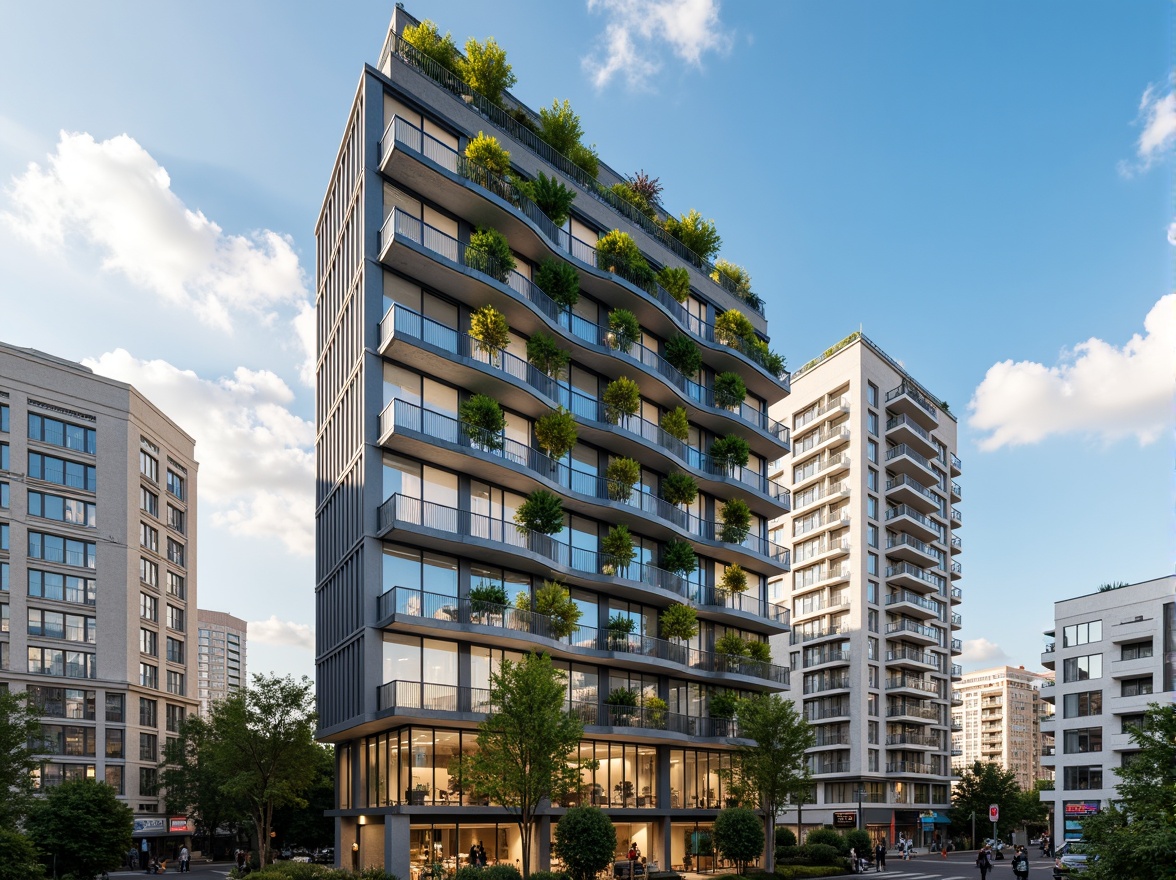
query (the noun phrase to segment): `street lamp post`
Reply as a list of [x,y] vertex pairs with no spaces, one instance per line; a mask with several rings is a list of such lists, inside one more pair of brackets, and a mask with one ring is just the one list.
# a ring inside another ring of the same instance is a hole
[[857,827],[859,831],[863,830],[863,816],[862,807],[864,795],[865,795],[864,782],[859,780],[857,791],[858,804]]

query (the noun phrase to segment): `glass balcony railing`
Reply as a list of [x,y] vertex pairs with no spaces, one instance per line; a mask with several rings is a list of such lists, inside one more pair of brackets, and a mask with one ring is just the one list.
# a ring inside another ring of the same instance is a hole
[[928,488],[912,478],[904,474],[886,481],[886,489],[889,491],[903,487],[909,488],[921,495],[937,506],[941,504],[939,498]]
[[904,415],[889,418],[886,423],[886,431],[893,430],[901,426],[906,428],[925,440],[930,444],[931,440],[929,433],[915,422]]
[[907,444],[900,444],[887,450],[885,460],[889,462],[902,456],[906,456],[930,471],[931,467],[930,460]]
[[928,652],[923,652],[913,649],[905,648],[898,650],[891,650],[887,652],[887,661],[890,662],[905,660],[939,668],[939,660],[935,654]]
[[903,381],[900,385],[886,393],[884,400],[888,403],[900,397],[905,395],[929,415],[937,420],[935,406],[916,388],[911,383]]
[[886,624],[886,635],[897,635],[903,633],[909,633],[938,641],[939,639],[939,632],[935,628],[923,625],[907,619]]
[[939,603],[916,594],[903,590],[887,596],[886,601],[886,606],[902,603],[908,603],[928,611],[934,614],[938,614],[940,609]]

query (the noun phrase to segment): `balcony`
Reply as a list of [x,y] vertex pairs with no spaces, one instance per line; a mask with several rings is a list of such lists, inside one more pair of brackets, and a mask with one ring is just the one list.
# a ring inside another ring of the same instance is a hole
[[1110,677],[1116,680],[1143,676],[1157,671],[1161,668],[1155,657],[1150,656],[1126,660],[1119,659],[1110,661]]
[[909,720],[917,723],[938,722],[940,717],[937,709],[933,706],[902,700],[898,700],[890,703],[887,708],[887,718],[898,720]]
[[962,565],[957,562],[952,562],[949,570],[952,581],[962,578]]
[[821,540],[816,547],[810,548],[806,551],[807,555],[802,558],[796,557],[797,566],[810,564],[816,562],[825,561],[846,555],[850,549],[850,537],[845,537]]
[[912,536],[904,533],[899,533],[887,539],[886,550],[887,557],[909,561],[919,565],[942,565],[944,561],[944,556],[943,552]]
[[938,749],[940,745],[939,738],[933,735],[913,733],[886,735],[885,744],[888,748],[904,748],[908,747]]
[[[574,321],[571,313],[557,304],[525,276],[514,270],[503,272],[487,255],[395,208],[381,230],[380,261],[430,285],[461,295],[466,301],[493,305],[505,314],[512,327],[528,334],[542,329],[579,342],[586,364],[608,375],[623,369],[617,361],[641,367],[646,373],[662,380],[643,387],[643,392],[665,407],[686,404],[694,409],[695,419],[718,434],[728,433],[732,418],[749,426],[774,446],[756,442],[756,436],[748,438],[758,453],[770,459],[788,448],[788,428],[744,402],[736,409],[726,409],[716,404],[712,389],[688,379],[649,349],[635,343],[627,353],[610,345],[607,328],[585,321]],[[574,330],[583,330],[588,339]]]
[[823,421],[842,414],[848,414],[851,408],[851,402],[847,395],[834,399],[798,415],[795,420],[795,430],[799,431],[804,427],[818,420]]
[[951,604],[954,605],[962,602],[962,590],[958,587],[952,587],[950,591]]
[[952,664],[950,667],[950,675],[953,680],[957,680],[961,679],[963,674],[961,665],[957,664]]
[[699,518],[645,490],[611,482],[606,478],[573,470],[570,466],[519,442],[470,427],[449,416],[429,411],[403,400],[394,400],[380,415],[380,445],[396,447],[427,460],[504,485],[525,494],[535,489],[536,483],[565,495],[565,507],[587,515],[601,515],[600,504],[610,508],[606,516],[617,517],[628,525],[659,528],[665,533],[650,535],[664,540],[670,537],[691,537],[721,547],[747,552],[752,565],[764,561],[788,569],[788,549],[751,533],[738,544],[724,541],[722,524]]
[[888,623],[885,628],[887,636],[930,645],[939,645],[939,631],[934,628],[917,623],[913,620],[903,619],[896,622]]
[[[396,304],[382,319],[380,353],[386,356],[395,345],[397,359],[414,366],[426,374],[448,379],[465,387],[484,388],[504,404],[537,418],[558,405],[568,409],[585,426],[584,439],[644,461],[650,449],[663,457],[668,465],[687,468],[695,475],[714,484],[710,491],[720,491],[723,487],[757,494],[744,497],[757,513],[767,517],[777,516],[779,511],[766,508],[759,499],[768,499],[776,506],[790,507],[790,493],[783,485],[747,468],[729,468],[700,450],[670,436],[654,422],[638,417],[623,417],[614,424],[602,402],[554,380],[519,357],[503,350],[493,356],[481,351],[471,337]],[[498,387],[486,385],[487,377],[500,380]]]
[[950,644],[950,650],[952,655],[957,655],[962,654],[962,641],[957,638],[952,638]]
[[916,422],[927,430],[933,430],[938,424],[938,416],[936,408],[914,385],[907,381],[903,381],[900,385],[886,393],[885,398],[886,407],[889,412],[908,415]]
[[898,761],[896,762],[889,762],[885,765],[887,773],[915,774],[931,774],[935,772],[932,768],[932,764],[913,761]]
[[[953,747],[950,751],[951,757],[960,757],[964,754],[962,749]],[[958,775],[957,773],[952,775]]]
[[[582,241],[557,226],[509,180],[499,177],[403,119],[394,116],[381,141],[381,172],[430,193],[439,204],[474,224],[492,225],[507,235],[516,251],[537,262],[557,255],[581,269],[581,287],[612,306],[618,297],[630,299],[634,290],[640,298],[635,309],[642,322],[665,338],[683,330],[702,342],[720,370],[753,368],[747,373],[748,388],[770,400],[791,386],[787,370],[777,375],[767,369],[761,352],[728,345],[717,337],[714,326],[692,314],[657,283],[635,278],[625,267],[614,267],[610,273],[599,264],[594,244]],[[626,281],[623,290],[616,287],[617,278]]]
[[890,610],[907,614],[920,619],[938,618],[941,607],[939,603],[915,593],[903,590],[886,596],[886,607]]
[[953,732],[960,732],[964,729],[962,725],[959,721],[953,720],[950,724],[950,730]]
[[950,513],[951,528],[956,529],[962,527],[962,514],[960,510],[953,508]]
[[819,680],[815,682],[805,682],[803,692],[806,695],[832,691],[847,690],[851,689],[851,680],[848,674],[841,675],[824,676]]
[[549,616],[532,611],[401,587],[393,587],[378,597],[377,612],[382,625],[424,634],[436,634],[438,630],[485,632],[520,650],[531,650],[538,644],[568,658],[585,657],[618,662],[631,668],[658,669],[670,664],[720,679],[734,674],[787,686],[789,679],[789,668],[774,664],[700,650],[658,638],[633,634],[617,633],[591,626],[578,626],[570,636],[560,637],[553,634],[553,623]]
[[964,701],[962,695],[958,691],[952,690],[950,698],[950,704],[953,706],[962,706]]
[[887,501],[893,505],[905,504],[924,514],[934,513],[940,510],[942,503],[932,490],[915,479],[903,474],[886,481]]
[[815,517],[811,516],[800,519],[793,518],[794,532],[794,537],[798,538],[808,534],[816,535],[823,531],[848,527],[850,522],[848,506],[840,511]]
[[823,504],[849,497],[851,493],[851,487],[848,482],[843,481],[827,486],[816,485],[807,490],[796,495],[793,499],[795,506],[792,510],[796,513],[815,504]]
[[824,666],[843,665],[850,663],[850,650],[828,650],[811,657],[806,656],[803,662],[803,669],[816,669]]
[[[826,566],[817,566],[799,573],[804,575],[804,579],[794,581],[793,594],[799,594],[827,587],[848,581],[851,575],[850,568],[847,564],[834,564]],[[847,606],[849,602],[848,597],[840,597],[837,601],[829,601],[821,603],[819,607],[812,609],[813,611],[824,610],[834,607]]]
[[819,722],[834,719],[848,718],[850,714],[849,704],[845,702],[831,705],[823,705],[819,701],[806,703],[803,712],[806,719],[810,722]]
[[886,566],[885,575],[893,586],[907,586],[921,592],[935,592],[946,591],[946,583],[943,578],[907,562],[902,562],[896,565]]
[[849,631],[848,627],[844,627],[836,625],[823,629],[804,632],[794,629],[790,635],[790,645],[805,644],[831,638],[840,637],[845,633]]
[[902,530],[926,541],[936,540],[943,541],[943,531],[941,527],[919,511],[906,504],[886,509],[886,522],[888,527]]
[[950,460],[951,476],[960,476],[962,473],[962,463],[959,457],[951,453]]
[[812,749],[824,748],[847,747],[850,743],[850,739],[848,733],[830,733],[822,735],[818,733],[813,743]]
[[817,451],[850,442],[850,431],[848,427],[838,427],[838,428],[821,431],[815,431],[797,439],[792,448],[793,459],[797,459],[813,451]]
[[1052,670],[1055,668],[1055,643],[1051,641],[1046,643],[1043,651],[1041,655],[1041,663],[1043,667]]
[[909,667],[919,669],[929,669],[935,671],[939,671],[940,663],[938,656],[930,652],[924,652],[911,648],[904,648],[887,651],[886,658],[889,665],[899,667]]
[[960,503],[962,499],[962,490],[960,484],[953,481],[951,484],[951,490],[950,495],[952,503],[955,504]]
[[958,630],[962,628],[962,615],[956,612],[952,612],[950,616],[950,626],[952,630]]
[[815,776],[833,774],[844,774],[850,772],[850,761],[835,761],[821,762],[817,761],[810,764],[810,773]]
[[1150,637],[1154,637],[1161,631],[1162,623],[1159,618],[1137,615],[1133,619],[1120,621],[1116,623],[1104,624],[1104,636],[1110,640],[1112,644],[1119,645],[1131,642],[1144,640]]
[[936,455],[937,448],[926,430],[911,418],[905,415],[900,415],[887,419],[886,424],[886,439],[895,443],[904,443],[914,447],[926,456]]
[[729,594],[689,582],[681,576],[647,564],[637,562],[620,567],[615,558],[597,551],[573,547],[550,536],[516,527],[513,523],[395,493],[377,511],[379,537],[400,531],[410,534],[417,544],[450,552],[480,550],[480,559],[488,563],[528,569],[544,577],[555,573],[593,586],[610,585],[614,593],[635,599],[648,598],[651,589],[677,602],[683,599],[697,604],[704,613],[712,609],[736,612],[749,624],[769,623],[778,628],[787,628],[788,608],[743,593]]
[[962,539],[958,536],[952,536],[950,542],[950,551],[952,555],[962,552]]
[[888,692],[892,692],[896,695],[909,695],[924,699],[931,697],[938,698],[940,694],[940,686],[935,680],[931,679],[914,678],[905,676],[894,677],[886,680],[885,688]]
[[885,456],[885,467],[892,472],[909,476],[916,480],[922,477],[933,481],[936,477],[935,473],[928,458],[907,444],[901,444],[887,450]]

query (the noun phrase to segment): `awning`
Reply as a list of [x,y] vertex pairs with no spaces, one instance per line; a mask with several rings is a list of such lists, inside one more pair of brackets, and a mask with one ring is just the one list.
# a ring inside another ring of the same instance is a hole
[[924,817],[924,822],[937,825],[944,824],[950,824],[951,821],[944,813],[936,811],[932,817]]

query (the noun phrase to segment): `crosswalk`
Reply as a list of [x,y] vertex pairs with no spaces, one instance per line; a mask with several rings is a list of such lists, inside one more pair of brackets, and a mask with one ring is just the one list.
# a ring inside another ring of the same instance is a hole
[[978,880],[970,875],[943,875],[935,873],[911,872],[903,872],[891,870],[886,870],[881,872],[868,871],[869,874],[887,878],[887,880]]

